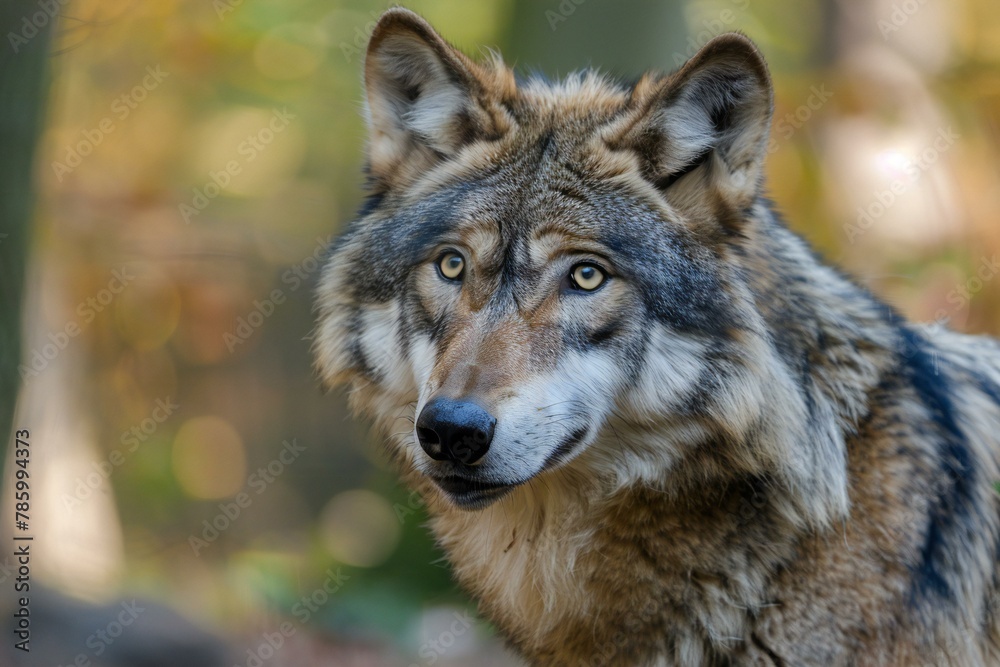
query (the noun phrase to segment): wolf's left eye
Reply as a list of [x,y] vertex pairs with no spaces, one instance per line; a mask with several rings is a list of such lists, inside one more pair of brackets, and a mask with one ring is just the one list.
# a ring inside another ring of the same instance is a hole
[[571,282],[575,288],[585,291],[594,291],[604,283],[606,277],[603,271],[598,267],[592,264],[579,264],[572,269],[570,275]]
[[456,252],[447,252],[438,259],[437,267],[441,275],[448,280],[456,281],[460,280],[464,271],[464,258]]

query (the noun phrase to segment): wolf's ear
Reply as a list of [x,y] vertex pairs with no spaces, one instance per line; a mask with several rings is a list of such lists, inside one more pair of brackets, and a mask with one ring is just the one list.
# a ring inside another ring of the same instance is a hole
[[[624,129],[608,143],[617,148],[630,148],[639,154],[644,176],[665,193],[671,204],[685,208],[696,207],[706,213],[705,206],[720,198],[731,206],[744,208],[756,197],[762,176],[772,111],[772,88],[766,64],[754,44],[739,33],[729,33],[714,38],[677,72],[663,81],[643,80],[632,93],[637,112]],[[707,191],[714,195],[706,199]]]
[[425,168],[435,161],[452,156],[466,143],[489,135],[493,129],[492,119],[480,102],[484,92],[484,85],[477,75],[477,65],[443,40],[427,22],[415,13],[402,8],[387,10],[380,18],[369,41],[364,71],[370,136],[369,156],[371,173],[377,179],[388,179],[405,165],[410,171]]

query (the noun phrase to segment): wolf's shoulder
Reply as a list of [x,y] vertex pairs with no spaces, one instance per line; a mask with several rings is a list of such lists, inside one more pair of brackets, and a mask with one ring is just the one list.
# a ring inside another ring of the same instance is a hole
[[922,325],[915,327],[933,346],[935,350],[949,366],[959,374],[958,379],[988,385],[983,389],[992,389],[995,393],[994,397],[1000,404],[1000,340],[990,336],[958,333],[936,325]]
[[1000,340],[988,336],[957,333],[936,325],[928,326],[910,327],[926,341],[932,364],[917,382],[926,388],[920,394],[945,397],[936,404],[937,411],[949,413],[944,418],[949,421],[964,435],[964,439],[971,449],[978,452],[980,460],[991,460],[991,479],[996,482],[1000,475]]

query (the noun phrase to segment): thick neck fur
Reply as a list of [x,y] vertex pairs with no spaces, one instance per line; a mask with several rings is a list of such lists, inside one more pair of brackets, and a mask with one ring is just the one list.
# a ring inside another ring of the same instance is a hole
[[[568,466],[535,479],[482,512],[461,512],[427,488],[435,533],[450,556],[459,579],[481,600],[483,610],[525,654],[541,664],[646,664],[630,643],[594,634],[612,628],[641,633],[645,627],[668,628],[657,652],[674,657],[678,664],[709,664],[752,642],[753,619],[769,604],[768,582],[794,554],[798,537],[837,523],[846,517],[817,509],[820,519],[811,521],[810,494],[823,495],[814,489],[790,487],[786,473],[761,467],[754,471],[728,465],[726,450],[742,443],[702,442],[657,475],[648,469],[636,480],[602,472],[601,455],[586,452]],[[802,479],[819,478],[847,489],[844,438],[855,432],[866,413],[867,394],[879,383],[896,336],[887,308],[836,272],[820,264],[805,243],[792,235],[761,201],[748,222],[746,243],[735,242],[732,259],[741,267],[780,358],[805,394],[812,430],[796,447],[818,446],[809,439],[830,439],[824,447],[840,449],[803,457],[804,464],[818,467]],[[657,433],[657,424],[639,426],[618,419],[608,426],[603,449],[614,454],[616,447],[632,449],[636,442],[671,442],[678,433]],[[593,646],[614,647],[603,657],[593,657]]]
[[801,386],[816,400],[827,402],[836,413],[838,427],[851,434],[867,411],[869,393],[895,363],[891,352],[899,347],[898,318],[890,308],[841,273],[820,261],[806,242],[788,230],[764,201],[760,199],[754,209],[755,220],[746,229],[747,241],[739,244],[736,261],[743,267],[755,297],[755,304],[775,338],[775,344],[786,365],[799,370],[802,378]]
[[[673,656],[671,664],[702,665],[741,647],[749,638],[755,616],[770,603],[767,587],[771,575],[792,557],[795,545],[782,505],[787,500],[763,478],[710,483],[711,490],[695,497],[642,487],[622,489],[604,496],[598,488],[536,480],[527,488],[476,515],[441,507],[432,508],[434,530],[453,561],[458,577],[481,601],[481,609],[534,664],[557,665],[646,665],[654,653]],[[657,637],[658,645],[634,646],[618,633]],[[607,649],[603,655],[594,655],[595,645]]]

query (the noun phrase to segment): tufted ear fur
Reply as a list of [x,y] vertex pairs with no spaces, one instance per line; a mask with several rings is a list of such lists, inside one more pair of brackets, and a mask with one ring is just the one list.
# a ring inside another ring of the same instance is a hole
[[632,93],[636,112],[607,139],[612,148],[636,151],[640,158],[643,175],[666,195],[671,204],[690,213],[701,213],[718,217],[717,204],[721,201],[736,210],[743,210],[756,198],[762,177],[772,110],[772,88],[766,64],[755,45],[747,38],[735,32],[713,38],[677,72],[668,78],[642,80]]
[[364,70],[370,137],[369,157],[371,174],[377,180],[389,181],[397,172],[418,170],[452,156],[463,146],[477,139],[488,139],[499,131],[485,101],[488,87],[475,63],[449,44],[420,16],[404,8],[394,8],[381,15],[369,42]]

